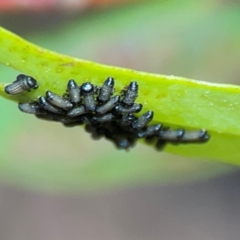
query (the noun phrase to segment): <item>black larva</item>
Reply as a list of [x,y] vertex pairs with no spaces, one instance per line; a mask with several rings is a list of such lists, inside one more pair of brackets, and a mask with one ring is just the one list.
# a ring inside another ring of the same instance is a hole
[[133,129],[139,130],[143,128],[152,120],[153,116],[153,111],[149,111],[145,113],[134,121],[132,124]]
[[126,106],[130,106],[133,105],[138,95],[138,85],[136,81],[131,81],[129,85],[126,90],[123,91],[123,97],[122,101]]
[[102,116],[93,116],[91,122],[94,126],[96,123],[104,124],[102,123],[111,122],[114,120],[114,115],[111,113],[107,113],[109,114],[106,114]]
[[[86,125],[86,131],[90,133],[95,140],[104,137],[114,143],[118,148],[127,149],[134,146],[137,140],[141,138],[148,140],[154,139],[158,148],[164,146],[167,142],[176,143],[198,143],[205,142],[210,138],[206,130],[195,130],[187,131],[183,129],[169,129],[158,123],[154,125],[148,125],[153,118],[154,112],[150,110],[139,116],[135,115],[142,111],[142,103],[134,103],[138,95],[138,85],[136,81],[131,82],[127,88],[121,91],[121,97],[117,95],[113,96],[114,88],[114,79],[109,77],[105,81],[101,87],[95,86],[89,82],[85,82],[79,87],[74,80],[69,80],[67,84],[67,93],[63,93],[62,97],[50,91],[46,91],[46,98],[41,95],[37,101],[32,101],[28,103],[19,103],[19,108],[22,112],[34,114],[38,118],[50,121],[59,122],[68,127],[82,125]],[[8,87],[7,91],[20,93],[22,91],[16,89],[20,88],[27,92],[32,88],[36,87],[37,82],[30,77],[23,75],[19,75],[16,81],[19,85]],[[21,84],[17,81],[22,81]]]
[[185,133],[186,132],[182,129],[173,130],[167,129],[163,129],[158,132],[158,138],[162,140],[171,141],[175,142],[180,141],[183,137]]
[[19,103],[18,106],[19,110],[26,113],[33,114],[38,114],[39,110],[40,112],[40,107],[38,103],[33,101],[31,102],[23,103]]
[[102,115],[111,110],[116,106],[120,99],[121,98],[117,95],[118,96],[115,96],[109,99],[107,102],[100,106],[96,108],[96,112],[100,115]]
[[94,87],[91,83],[87,82],[85,83],[83,83],[81,87],[81,91],[83,96],[84,102],[85,107],[87,111],[94,111],[96,107],[96,105],[94,97]]
[[140,112],[142,108],[142,104],[140,104],[134,103],[132,106],[128,107],[124,107],[121,105],[117,105],[115,108],[116,113],[123,114],[132,113],[136,113]]
[[81,102],[80,89],[77,84],[73,79],[72,79],[68,81],[68,83],[67,87],[69,95],[69,99],[72,103],[76,104]]
[[26,91],[30,91],[32,89],[37,89],[39,85],[38,85],[37,81],[33,78],[29,76],[23,75],[25,74],[21,74],[17,76],[16,80],[12,83],[6,86],[5,88],[5,92],[8,94],[14,95],[22,93]]
[[54,106],[47,102],[45,98],[42,96],[40,98],[39,96],[39,101],[40,107],[52,113],[58,114],[62,114],[63,112],[62,110]]
[[50,91],[47,91],[46,94],[46,99],[48,102],[56,107],[58,107],[64,110],[68,110],[72,108],[73,106],[73,104],[68,100]]
[[109,100],[114,91],[114,79],[110,77],[108,77],[103,84],[99,91],[99,93],[97,99],[100,102],[105,102]]
[[159,132],[159,136],[157,139],[156,147],[160,150],[167,144],[165,143],[171,142],[176,144],[183,143],[203,143],[209,140],[210,136],[208,134],[206,130],[202,130],[184,131],[183,129],[175,130],[168,129],[164,129]]
[[138,132],[138,137],[141,138],[151,137],[156,136],[157,132],[158,133],[162,126],[161,124],[155,124],[157,125],[153,125],[147,126],[145,130]]
[[84,106],[82,105],[77,107],[71,109],[71,110],[68,111],[66,115],[71,118],[73,118],[84,114],[87,113],[87,112]]
[[[126,127],[130,126],[133,122],[133,121],[137,119],[133,114],[125,114],[127,115],[123,115],[119,121],[120,126]],[[131,130],[131,127],[128,129]]]

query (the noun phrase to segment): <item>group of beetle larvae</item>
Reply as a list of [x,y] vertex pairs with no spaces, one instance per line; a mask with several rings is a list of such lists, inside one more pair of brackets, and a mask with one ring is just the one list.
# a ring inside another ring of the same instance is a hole
[[[134,115],[142,110],[142,103],[134,103],[138,95],[138,83],[135,81],[130,82],[128,86],[123,89],[120,94],[113,96],[114,92],[114,78],[108,77],[101,86],[95,86],[89,82],[85,82],[80,86],[72,79],[68,81],[66,92],[61,96],[48,90],[45,96],[41,96],[36,100],[24,103],[19,103],[18,107],[23,112],[32,114],[41,119],[59,122],[67,126],[85,125],[86,131],[92,134],[93,139],[97,139],[104,137],[113,142],[118,148],[127,149],[133,146],[138,138],[142,138],[149,140],[156,140],[156,146],[161,147],[169,142],[176,143],[190,143],[205,142],[210,138],[206,130],[200,130],[186,131],[183,129],[177,129],[173,130],[162,126],[160,123],[152,125],[148,125],[153,118],[154,112],[150,110],[138,116]],[[36,80],[32,77],[21,74],[19,74],[14,82],[5,87],[5,93],[15,95],[38,88],[39,86]]]

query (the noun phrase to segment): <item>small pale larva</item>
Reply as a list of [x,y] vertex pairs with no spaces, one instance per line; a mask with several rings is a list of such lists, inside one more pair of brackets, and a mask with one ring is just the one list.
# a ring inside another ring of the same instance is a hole
[[99,93],[97,99],[98,101],[103,102],[107,102],[110,98],[114,91],[114,79],[112,77],[108,77],[103,84],[99,91]]
[[47,91],[46,94],[46,99],[50,104],[60,108],[64,110],[68,110],[72,108],[73,106],[73,104],[68,100],[50,91]]
[[134,104],[136,97],[137,99],[138,93],[138,85],[136,81],[131,81],[129,85],[126,90],[123,91],[123,97],[122,102],[127,106],[132,106]]
[[80,103],[81,101],[80,89],[76,82],[72,79],[70,81],[69,79],[67,86],[69,94],[70,101],[75,104]]
[[81,87],[81,93],[83,94],[84,104],[87,111],[95,111],[96,105],[94,97],[94,87],[91,83],[87,82],[85,83],[83,83]]
[[23,75],[25,74],[21,74],[19,75],[18,75],[16,80],[14,82],[10,84],[5,87],[5,92],[8,94],[14,95],[22,93],[26,91],[30,91],[32,89],[37,89],[39,85],[38,85],[37,81],[33,78],[29,76]]
[[102,105],[100,105],[100,106],[96,108],[96,113],[98,113],[100,115],[104,114],[109,111],[113,109],[119,102],[120,97],[117,95],[111,98],[106,102]]

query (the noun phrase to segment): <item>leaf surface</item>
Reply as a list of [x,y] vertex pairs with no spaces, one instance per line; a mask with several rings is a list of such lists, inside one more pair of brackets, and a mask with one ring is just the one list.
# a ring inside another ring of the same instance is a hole
[[168,126],[175,127],[182,127],[188,129],[207,129],[211,136],[210,141],[204,144],[191,144],[176,146],[168,144],[165,150],[176,154],[188,156],[209,158],[221,160],[229,163],[238,164],[240,155],[235,149],[239,145],[240,125],[240,87],[232,85],[207,83],[173,76],[164,76],[104,65],[63,55],[47,50],[28,42],[3,28],[0,28],[0,62],[37,79],[40,85],[38,89],[29,93],[13,96],[7,95],[4,91],[4,84],[0,84],[0,95],[5,98],[18,102],[26,102],[36,98],[41,95],[45,95],[46,90],[50,90],[60,94],[65,93],[67,81],[72,78],[76,80],[79,84],[86,81],[91,81],[93,84],[100,85],[107,77],[112,76],[115,80],[116,92],[118,92],[126,86],[130,81],[135,80],[138,82],[140,88],[137,102],[141,102],[144,106],[142,111],[144,112],[150,109],[154,111],[154,121],[163,123]]

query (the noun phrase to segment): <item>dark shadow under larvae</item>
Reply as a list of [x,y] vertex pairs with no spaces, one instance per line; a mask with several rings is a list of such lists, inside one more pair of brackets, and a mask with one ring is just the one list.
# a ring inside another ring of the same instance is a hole
[[5,92],[8,94],[14,95],[22,93],[26,91],[30,91],[32,89],[37,89],[39,85],[38,85],[37,81],[33,78],[29,76],[22,74],[21,74],[17,76],[16,80],[12,83],[6,86],[5,88]]
[[81,92],[83,96],[84,104],[87,111],[95,111],[96,105],[94,97],[94,87],[91,83],[87,82],[85,83],[83,83],[81,87]]

